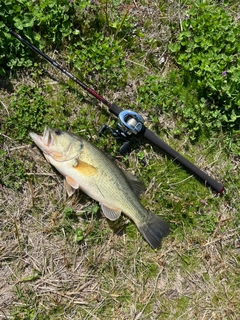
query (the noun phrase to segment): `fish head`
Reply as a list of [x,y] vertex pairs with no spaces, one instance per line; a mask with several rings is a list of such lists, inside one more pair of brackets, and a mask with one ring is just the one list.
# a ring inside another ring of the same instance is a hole
[[32,139],[35,143],[42,151],[47,159],[51,162],[51,158],[56,161],[61,162],[68,161],[79,156],[80,153],[83,147],[83,143],[81,142],[81,138],[77,137],[70,133],[58,129],[54,129],[46,126],[43,135],[41,136],[35,133],[31,132],[29,134]]

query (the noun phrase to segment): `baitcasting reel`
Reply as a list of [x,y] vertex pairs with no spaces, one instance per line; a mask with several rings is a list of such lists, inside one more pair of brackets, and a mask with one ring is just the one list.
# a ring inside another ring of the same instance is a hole
[[109,130],[113,136],[117,139],[124,141],[124,142],[119,151],[123,156],[128,150],[130,145],[130,141],[126,138],[132,134],[136,134],[140,133],[143,129],[144,127],[143,122],[143,118],[137,113],[133,111],[129,110],[123,110],[118,114],[119,121],[115,130],[105,124],[103,125],[99,131],[99,135],[101,136],[106,130]]

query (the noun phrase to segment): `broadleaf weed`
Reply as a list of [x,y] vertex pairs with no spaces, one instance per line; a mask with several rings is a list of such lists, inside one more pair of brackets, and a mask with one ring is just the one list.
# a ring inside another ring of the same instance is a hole
[[224,7],[213,5],[208,1],[205,2],[199,1],[192,4],[186,15],[187,17],[182,23],[182,30],[178,35],[176,40],[169,45],[169,50],[173,56],[177,65],[175,69],[172,67],[172,72],[163,77],[152,75],[147,77],[144,83],[138,87],[138,101],[143,109],[146,106],[154,107],[157,115],[163,112],[169,112],[176,115],[176,123],[177,127],[176,132],[184,134],[188,131],[188,136],[192,141],[203,135],[206,137],[210,135],[212,131],[228,131],[232,138],[233,146],[232,151],[236,152],[237,135],[239,131],[240,117],[240,95],[239,91],[240,81],[240,65],[238,54],[240,47],[240,41],[238,36],[240,31],[239,25],[233,21],[232,17],[225,12]]
[[183,21],[182,26],[183,30],[178,37],[177,41],[169,46],[170,51],[174,54],[176,62],[179,66],[181,75],[187,83],[192,83],[196,88],[199,99],[201,103],[191,110],[192,115],[196,114],[195,110],[204,110],[196,115],[202,120],[202,124],[207,123],[210,129],[216,129],[224,127],[230,130],[230,131],[240,123],[240,95],[239,90],[240,80],[240,62],[238,56],[240,45],[239,35],[240,29],[239,25],[233,21],[233,19],[222,6],[212,5],[211,1],[202,2],[198,1],[192,5],[187,14],[187,18]]

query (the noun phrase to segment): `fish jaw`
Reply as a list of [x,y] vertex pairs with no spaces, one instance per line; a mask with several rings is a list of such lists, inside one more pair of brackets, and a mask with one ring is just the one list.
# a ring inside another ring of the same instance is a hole
[[44,153],[49,154],[49,151],[51,147],[54,143],[53,137],[52,136],[48,127],[45,127],[44,131],[43,136],[41,136],[35,133],[31,132],[29,134],[31,138],[34,142]]
[[32,139],[37,146],[41,149],[45,156],[48,161],[51,162],[49,158],[52,158],[57,161],[61,162],[66,160],[63,152],[60,152],[56,150],[55,143],[54,134],[52,129],[46,126],[44,130],[43,136],[41,136],[35,133],[31,132],[29,134]]

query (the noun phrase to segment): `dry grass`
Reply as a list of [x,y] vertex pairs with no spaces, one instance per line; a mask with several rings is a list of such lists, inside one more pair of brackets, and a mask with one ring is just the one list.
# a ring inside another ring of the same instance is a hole
[[[132,240],[124,233],[120,235],[110,229],[105,219],[101,217],[98,227],[104,233],[100,238],[90,242],[88,236],[80,245],[74,242],[70,234],[66,234],[64,224],[61,229],[62,212],[59,212],[59,204],[63,203],[63,187],[56,181],[49,183],[49,177],[43,177],[41,185],[36,185],[33,189],[26,184],[22,193],[13,192],[3,187],[1,191],[3,209],[1,216],[1,266],[0,307],[2,319],[15,319],[10,310],[18,310],[18,319],[29,313],[29,319],[38,319],[38,314],[49,314],[51,319],[104,319],[108,317],[112,319],[157,319],[161,317],[169,319],[238,319],[240,290],[239,283],[239,228],[222,232],[218,230],[201,243],[201,235],[193,230],[191,234],[185,233],[184,239],[172,236],[165,240],[161,250],[153,251],[138,237]],[[67,205],[73,207],[78,217],[78,221],[72,223],[72,228],[83,225],[80,216],[85,207],[75,199],[67,200]],[[220,226],[228,219],[232,219],[231,209],[227,204],[221,208],[220,216],[224,212],[224,221],[219,222]],[[90,227],[96,217],[91,217],[87,223]],[[33,198],[37,208],[37,214],[33,208]]]
[[[10,158],[20,158],[31,164],[28,173],[30,180],[23,183],[20,190],[0,186],[0,319],[100,319],[133,320],[146,319],[236,320],[240,318],[240,284],[239,183],[239,158],[226,154],[224,147],[224,134],[202,145],[191,145],[186,141],[178,141],[171,135],[163,137],[165,141],[194,162],[204,171],[226,184],[226,190],[222,197],[218,197],[191,177],[178,166],[147,145],[134,150],[128,158],[118,158],[119,164],[133,171],[147,183],[147,192],[141,199],[148,208],[157,212],[170,222],[172,229],[171,235],[163,241],[162,248],[154,251],[143,240],[132,223],[125,216],[115,223],[110,223],[102,216],[100,211],[93,213],[96,207],[92,200],[79,192],[68,199],[60,175],[46,162],[37,148],[26,144],[20,144],[4,134],[2,149],[6,151]],[[169,21],[177,20],[181,24],[182,7],[173,1],[167,1],[167,5],[160,1],[165,10],[160,11],[156,1],[142,1],[140,6],[135,0],[135,9],[131,12],[140,18],[139,23],[143,25],[149,18],[149,23],[147,37],[160,38],[162,46],[148,47],[147,41],[139,44],[143,47],[142,58],[137,62],[150,73],[158,69],[161,73],[168,72],[169,60],[165,50],[169,37]],[[113,98],[134,103],[137,83],[145,80],[139,76],[130,75],[132,87],[123,92],[115,92]],[[8,106],[12,93],[2,89],[0,93],[1,108],[0,115],[4,119],[9,113]],[[173,129],[176,123],[163,115],[159,119],[160,124]],[[82,107],[74,98],[68,100],[74,107],[71,117],[76,117],[78,108]],[[80,243],[76,241],[76,231],[77,227],[84,231],[84,239]],[[151,55],[157,56],[158,65],[151,65]],[[49,68],[49,73],[62,79],[61,75]],[[147,127],[151,128],[152,123],[144,113]],[[162,22],[151,26],[151,21],[157,21],[160,15]],[[106,92],[106,98],[113,100],[112,92]],[[55,93],[62,89],[54,81]],[[96,136],[97,129],[91,138],[101,145]],[[137,63],[129,57],[129,67]],[[19,83],[13,79],[13,87],[18,87]],[[106,144],[111,145],[112,141],[107,137]],[[67,214],[67,208],[71,208],[72,214]],[[24,77],[22,81],[35,81]],[[140,151],[144,154],[144,159],[138,155]]]
[[[164,240],[162,248],[154,252],[135,231],[135,227],[124,217],[116,226],[109,225],[105,218],[91,213],[91,201],[80,193],[68,199],[62,185],[62,178],[52,170],[35,147],[25,146],[24,150],[16,149],[12,151],[22,157],[27,155],[35,164],[34,172],[28,173],[35,176],[33,182],[24,184],[20,193],[1,185],[1,207],[0,222],[1,226],[0,271],[1,282],[0,289],[0,315],[2,319],[42,319],[46,314],[49,319],[180,319],[237,319],[240,314],[239,304],[240,292],[239,252],[240,248],[239,237],[239,226],[233,228],[234,220],[239,213],[237,209],[237,190],[231,189],[232,195],[226,190],[226,195],[218,199],[217,225],[210,235],[201,226],[188,228],[183,221],[170,220],[172,226],[179,225],[170,237]],[[153,207],[156,199],[156,183],[158,176],[148,186],[147,194],[143,197]],[[85,238],[80,244],[76,242],[74,230],[78,227],[85,230]],[[65,207],[71,207],[75,213],[74,218],[68,219],[63,215]],[[213,205],[205,203],[201,210],[211,213]],[[206,202],[214,201],[216,197],[207,190]],[[154,162],[158,161],[163,164],[165,160],[159,155],[153,154]],[[170,209],[162,208],[161,214],[166,217]],[[176,196],[171,199],[173,205],[181,200]],[[219,170],[226,165],[225,161],[219,161]],[[238,159],[236,163],[234,174],[238,174]],[[134,151],[131,160],[136,163],[136,156]],[[163,196],[167,197],[169,193],[163,192]],[[197,197],[201,196],[201,192],[197,192]],[[200,162],[202,167],[207,163]],[[149,162],[152,157],[148,155]]]

